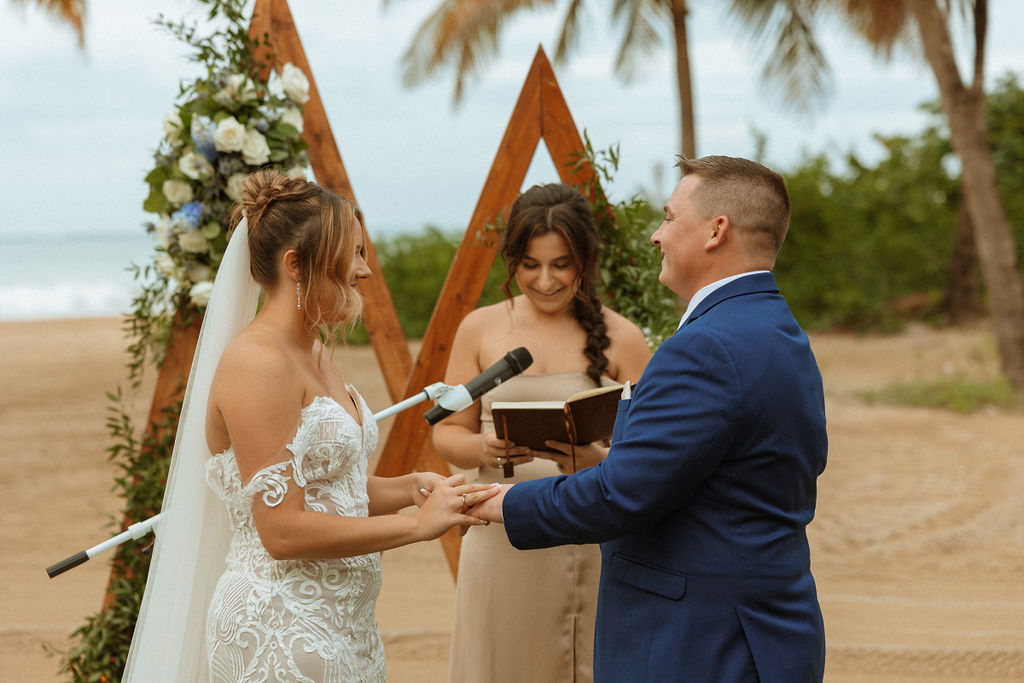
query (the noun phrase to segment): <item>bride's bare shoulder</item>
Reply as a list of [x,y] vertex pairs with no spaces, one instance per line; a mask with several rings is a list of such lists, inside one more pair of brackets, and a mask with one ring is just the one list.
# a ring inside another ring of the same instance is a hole
[[214,379],[214,390],[231,394],[242,394],[257,393],[268,389],[280,395],[287,392],[288,387],[298,383],[294,361],[274,337],[255,330],[247,329],[230,342],[225,349],[219,362]]

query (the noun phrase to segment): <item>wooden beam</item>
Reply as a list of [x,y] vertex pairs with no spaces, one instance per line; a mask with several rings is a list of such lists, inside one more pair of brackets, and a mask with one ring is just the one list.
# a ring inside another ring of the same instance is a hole
[[[498,247],[496,236],[486,230],[487,225],[507,210],[518,195],[541,135],[539,75],[536,62],[529,73],[491,167],[475,210],[458,249],[424,336],[420,352],[407,385],[407,391],[441,380],[449,358],[451,342],[458,324],[477,304]],[[429,429],[420,411],[407,411],[397,416],[377,468],[377,475],[394,476],[411,470],[416,463]]]
[[[303,107],[303,139],[307,142],[314,175],[319,183],[354,201],[355,196],[334,137],[311,69],[286,0],[256,0],[249,36],[260,44],[255,48],[257,60],[266,63],[263,73],[265,79],[273,66],[280,67],[289,62],[302,70],[310,81],[309,100]],[[403,392],[412,367],[412,358],[372,242],[367,236],[368,265],[375,276],[360,282],[359,288],[365,299],[363,321],[376,355],[391,399],[395,402],[407,397]]]
[[[574,172],[571,167],[586,151],[543,48],[539,47],[511,116],[475,209],[444,284],[406,388],[406,393],[442,379],[450,356],[451,343],[459,323],[477,305],[498,249],[498,236],[487,229],[500,216],[505,215],[519,193],[539,143],[543,138],[561,179],[566,184],[581,185],[595,176],[588,162]],[[377,475],[393,476],[416,469],[438,471],[447,464],[435,451],[422,412],[408,412],[397,416],[377,467]],[[441,538],[453,576],[457,576],[461,537],[451,531]]]

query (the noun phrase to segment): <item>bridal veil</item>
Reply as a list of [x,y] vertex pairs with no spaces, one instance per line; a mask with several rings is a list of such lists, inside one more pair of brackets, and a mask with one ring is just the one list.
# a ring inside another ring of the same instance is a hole
[[230,537],[230,529],[224,504],[206,484],[205,471],[210,454],[206,441],[205,424],[208,399],[214,373],[224,348],[255,316],[260,289],[251,276],[247,221],[244,216],[233,232],[218,271],[204,317],[182,407],[146,586],[122,681],[132,683],[188,682],[206,680],[205,629],[209,602],[223,568]]

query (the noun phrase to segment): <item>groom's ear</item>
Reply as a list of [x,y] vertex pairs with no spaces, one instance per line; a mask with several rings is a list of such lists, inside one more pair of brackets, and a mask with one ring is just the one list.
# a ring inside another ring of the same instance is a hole
[[705,245],[705,250],[710,251],[722,246],[725,242],[731,227],[731,223],[727,215],[718,215],[709,222],[708,236]]

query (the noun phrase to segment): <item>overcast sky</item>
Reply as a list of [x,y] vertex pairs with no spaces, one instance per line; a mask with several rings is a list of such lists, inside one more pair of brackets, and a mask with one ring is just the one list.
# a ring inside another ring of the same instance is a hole
[[[129,234],[152,217],[140,208],[147,191],[144,180],[161,135],[161,118],[173,106],[181,80],[197,74],[188,49],[151,23],[161,11],[170,19],[203,16],[187,0],[89,0],[85,51],[79,49],[70,30],[31,7],[14,7],[10,0],[0,2],[0,238],[36,234]],[[539,42],[553,58],[559,13],[534,14],[512,22],[503,33],[501,54],[467,90],[462,106],[451,107],[452,79],[447,72],[417,88],[405,89],[400,82],[400,57],[419,22],[438,0],[393,0],[385,10],[377,0],[292,0],[290,5],[357,199],[365,212],[371,234],[417,230],[429,223],[462,231],[470,217]],[[781,170],[795,165],[804,153],[855,151],[870,161],[880,152],[872,134],[917,133],[925,120],[917,106],[938,96],[930,69],[906,57],[882,63],[845,33],[820,31],[834,71],[832,95],[808,117],[784,108],[781,97],[758,84],[761,62],[745,31],[721,12],[722,2],[694,0],[690,28],[699,154],[753,155],[755,129],[768,135],[767,161]],[[556,74],[578,127],[600,148],[619,143],[622,161],[611,195],[619,199],[644,186],[664,195],[671,190],[674,157],[678,149],[678,118],[671,53],[667,44],[628,85],[610,75],[617,33],[606,25],[608,3],[590,3],[582,49]],[[989,82],[1009,70],[1024,72],[1024,44],[1018,33],[1024,22],[1024,1],[990,0]],[[549,157],[539,152],[526,184],[556,180]],[[659,188],[654,180],[657,165],[669,169]]]

